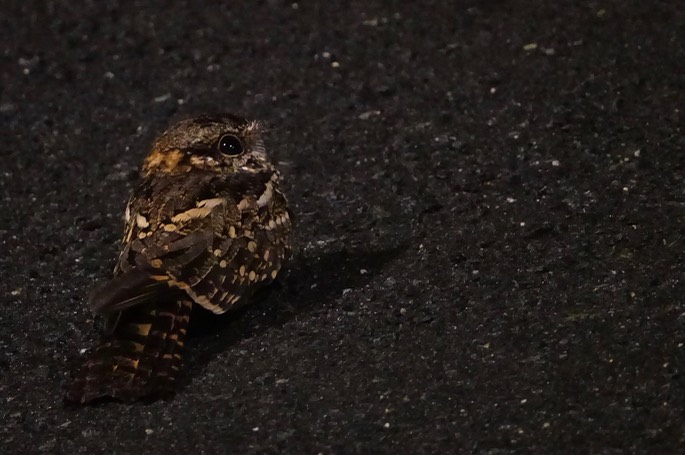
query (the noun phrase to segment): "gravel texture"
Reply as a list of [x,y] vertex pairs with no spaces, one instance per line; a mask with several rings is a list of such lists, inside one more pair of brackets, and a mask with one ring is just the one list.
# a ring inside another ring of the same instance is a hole
[[[685,104],[685,12],[680,1],[574,1],[278,2],[129,2],[107,1],[59,2],[3,1],[0,7],[0,197],[0,448],[3,453],[529,453],[677,453],[685,448],[685,311],[683,271],[685,222],[683,111]],[[71,367],[96,340],[102,324],[87,311],[84,299],[91,288],[111,273],[123,224],[120,217],[152,138],[176,120],[207,111],[230,111],[264,121],[269,127],[267,147],[281,169],[297,221],[298,252],[280,283],[265,299],[237,313],[217,319],[198,317],[187,347],[185,383],[174,399],[147,404],[106,403],[89,408],[65,408],[61,400]]]

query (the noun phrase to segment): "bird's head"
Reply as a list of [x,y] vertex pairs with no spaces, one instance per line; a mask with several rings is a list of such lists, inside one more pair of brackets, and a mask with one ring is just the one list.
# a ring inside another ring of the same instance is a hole
[[145,160],[142,170],[144,176],[164,174],[180,174],[196,170],[224,174],[243,172],[261,172],[273,168],[265,152],[260,125],[256,122],[250,122],[240,117],[230,114],[216,114],[203,116],[182,121],[167,130],[156,140],[150,153]]

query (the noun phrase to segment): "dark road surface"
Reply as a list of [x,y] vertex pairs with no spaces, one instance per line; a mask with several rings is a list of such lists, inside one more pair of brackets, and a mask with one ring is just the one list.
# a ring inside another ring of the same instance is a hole
[[[197,2],[93,2],[3,1],[0,12],[0,453],[305,453],[579,453],[682,453],[685,447],[685,161],[683,132],[685,99],[685,10],[681,1],[540,2],[536,1],[399,2],[357,1],[344,5],[261,1],[202,6]],[[267,148],[281,170],[296,219],[298,251],[278,286],[261,302],[229,316],[196,324],[186,350],[184,383],[174,399],[147,404],[106,403],[86,408],[66,408],[61,401],[71,368],[96,341],[102,324],[89,313],[84,299],[93,287],[111,274],[123,225],[120,217],[152,138],[177,119],[212,111],[236,112],[268,124]]]

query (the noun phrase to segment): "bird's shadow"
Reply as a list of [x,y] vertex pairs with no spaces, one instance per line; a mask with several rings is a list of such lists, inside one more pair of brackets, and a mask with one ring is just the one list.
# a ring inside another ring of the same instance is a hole
[[193,310],[189,331],[188,348],[185,357],[185,376],[183,382],[186,387],[195,377],[201,376],[210,361],[242,340],[258,336],[272,328],[282,326],[294,317],[304,314],[334,299],[343,293],[343,289],[355,289],[363,286],[380,273],[384,265],[399,255],[407,247],[402,246],[374,251],[363,251],[357,250],[329,252],[316,256],[300,255],[294,258],[286,274],[257,297],[254,302],[238,310],[217,316],[201,308]]

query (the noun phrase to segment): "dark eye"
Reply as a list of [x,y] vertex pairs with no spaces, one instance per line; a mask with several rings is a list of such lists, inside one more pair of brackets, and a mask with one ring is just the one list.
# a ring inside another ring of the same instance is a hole
[[240,139],[233,135],[224,135],[220,140],[218,145],[219,151],[223,154],[230,156],[236,156],[241,154],[244,150],[243,145]]

